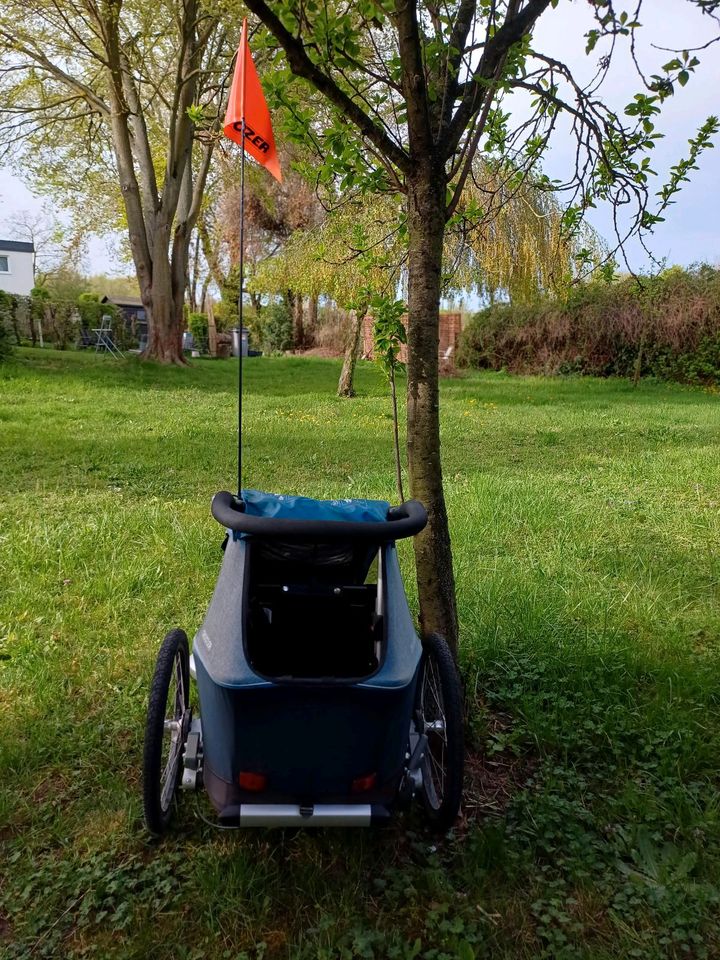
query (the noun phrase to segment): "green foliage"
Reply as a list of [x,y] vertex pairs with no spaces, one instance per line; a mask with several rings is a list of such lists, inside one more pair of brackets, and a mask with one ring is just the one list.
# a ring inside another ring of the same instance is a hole
[[392,299],[388,297],[377,295],[371,301],[374,324],[373,331],[374,358],[382,368],[390,383],[393,417],[393,430],[397,488],[399,501],[404,502],[402,459],[400,445],[398,403],[397,398],[396,375],[398,369],[403,367],[398,358],[402,348],[407,342],[407,336],[403,318],[407,311],[404,301]]
[[77,305],[82,327],[89,330],[98,328],[101,324],[103,315],[111,315],[113,330],[120,323],[122,314],[119,308],[111,303],[101,303],[99,293],[84,292],[80,294],[77,300]]
[[218,332],[225,332],[238,326],[238,313],[240,287],[239,266],[230,267],[221,287],[221,300],[214,307],[214,318]]
[[274,301],[262,309],[260,326],[263,350],[268,353],[278,353],[292,349],[293,343],[293,320],[287,305],[284,301]]
[[197,312],[190,312],[187,319],[188,327],[192,335],[195,346],[199,349],[203,349],[203,346],[207,344],[208,340],[208,319],[206,314]]
[[[508,293],[517,301],[534,302],[544,293],[565,291],[571,279],[600,261],[607,254],[598,236],[578,220],[568,232],[559,202],[547,185],[529,180],[510,186],[511,164],[477,160],[473,179],[468,182],[456,214],[446,233],[444,248],[445,291],[476,291],[483,295],[498,296]],[[311,296],[325,295],[348,310],[366,305],[369,291],[387,291],[396,288],[398,275],[407,254],[407,227],[404,209],[393,196],[383,195],[369,197],[358,192],[349,196],[318,225],[294,231],[283,247],[260,261],[248,285],[252,291],[278,295],[289,289]]]
[[6,361],[12,353],[12,346],[10,337],[14,312],[14,308],[12,295],[4,291],[0,290],[0,363]]
[[140,293],[136,277],[124,277],[108,276],[101,273],[84,277],[85,290],[102,296],[115,297],[139,297]]
[[400,230],[405,217],[396,199],[386,196],[372,198],[356,195],[349,197],[319,225],[294,231],[282,249],[261,261],[249,281],[248,288],[254,292],[275,295],[282,295],[288,290],[311,297],[326,296],[345,309],[355,309],[368,303],[368,290],[384,290],[394,285],[405,250],[405,240]]
[[547,300],[536,305],[495,304],[479,312],[463,332],[458,352],[459,364],[486,369],[505,369],[515,372],[568,373],[627,376],[652,376],[689,383],[720,384],[720,271],[704,264],[685,270],[674,266],[655,277],[620,279],[610,283],[601,280],[573,287],[564,301]]
[[401,300],[393,300],[388,297],[376,296],[371,299],[371,310],[373,318],[373,332],[374,358],[389,378],[392,371],[403,366],[398,361],[398,357],[402,348],[407,342],[407,337],[404,320],[407,310],[406,304]]
[[66,301],[49,301],[44,305],[43,316],[43,333],[59,350],[64,350],[78,339],[80,328],[80,317],[76,304]]
[[54,301],[60,301],[77,302],[79,298],[87,289],[85,277],[71,264],[65,264],[46,276],[41,288],[46,294],[48,299]]

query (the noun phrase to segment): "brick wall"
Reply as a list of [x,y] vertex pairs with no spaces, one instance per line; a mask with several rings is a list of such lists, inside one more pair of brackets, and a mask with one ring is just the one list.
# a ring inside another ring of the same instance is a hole
[[[458,339],[461,331],[461,314],[457,312],[441,312],[439,330],[439,356],[441,369],[452,369],[454,365]],[[373,318],[368,315],[364,319],[363,331],[362,358],[367,359],[372,359],[373,353]],[[400,350],[400,361],[405,363],[407,359],[405,345]]]

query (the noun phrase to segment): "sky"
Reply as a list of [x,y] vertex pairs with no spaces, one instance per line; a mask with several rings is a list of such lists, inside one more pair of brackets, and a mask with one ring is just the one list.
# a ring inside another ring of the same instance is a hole
[[[648,244],[655,258],[682,265],[703,261],[720,265],[720,138],[718,134],[715,149],[706,151],[700,158],[699,166],[665,215],[665,222],[657,226]],[[720,114],[720,47],[719,43],[697,54],[700,64],[684,88],[677,88],[675,95],[667,99],[655,128],[664,134],[652,154],[652,166],[659,174],[653,192],[666,181],[669,168],[688,154],[688,141],[708,116]],[[674,57],[672,53],[655,49],[653,45],[686,49],[706,43],[719,29],[712,30],[713,21],[699,14],[689,0],[645,0],[640,17],[643,28],[637,31],[638,58],[646,74],[661,73],[660,67]],[[584,46],[574,41],[592,27],[592,18],[585,0],[569,3],[562,2],[541,19],[533,39],[535,48],[566,62],[578,79],[591,79],[600,47],[589,57],[585,55]],[[641,84],[625,45],[614,57],[612,69],[602,88],[604,101],[619,111],[641,90]],[[544,167],[549,176],[561,178],[568,174],[574,154],[574,145],[567,134],[555,139]],[[607,208],[594,211],[588,220],[609,241],[613,234],[611,212]],[[636,240],[629,244],[630,266],[637,270],[651,267],[651,261]],[[631,9],[635,3],[628,2],[615,7]]]
[[[658,226],[648,245],[655,259],[685,265],[700,261],[720,264],[720,136],[716,148],[705,153],[689,184],[685,184],[676,204],[667,211],[665,222]],[[720,112],[720,44],[699,53],[701,63],[687,85],[667,101],[656,127],[665,134],[653,153],[653,167],[659,172],[658,186],[666,181],[668,168],[688,153],[688,141],[708,115]],[[685,49],[705,43],[713,34],[711,20],[700,15],[688,0],[645,0],[638,37],[638,53],[647,73],[661,72],[657,69],[673,55],[656,49],[651,44]],[[565,61],[579,79],[592,77],[600,50],[599,46],[591,57],[585,56],[583,35],[593,24],[586,0],[561,0],[556,9],[548,11],[541,19],[532,42],[536,48]],[[0,237],[15,240],[7,223],[21,211],[39,211],[49,200],[35,197],[21,179],[9,169],[0,167]],[[608,104],[621,110],[642,87],[625,48],[614,59],[613,68],[602,89]],[[103,238],[93,238],[83,267],[89,272],[128,275],[129,263],[118,260],[116,244]],[[575,147],[566,131],[559,129],[545,164],[545,172],[552,177],[564,178],[570,170]],[[597,209],[588,219],[607,241],[613,236],[610,210]],[[628,245],[630,265],[634,270],[650,269],[651,261],[636,241]],[[523,111],[523,105],[518,102],[517,111]]]

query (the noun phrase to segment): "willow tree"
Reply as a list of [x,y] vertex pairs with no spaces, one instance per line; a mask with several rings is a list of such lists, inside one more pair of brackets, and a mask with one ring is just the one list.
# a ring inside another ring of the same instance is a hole
[[122,216],[150,329],[146,357],[166,362],[182,363],[181,339],[190,237],[198,216],[215,142],[212,132],[221,109],[233,50],[217,8],[201,0],[160,0],[149,5],[138,0],[32,0],[5,0],[0,11],[0,144],[24,176],[34,172],[48,191],[76,206],[84,218],[106,214],[115,197],[121,198]]
[[[544,181],[521,180],[512,190],[508,184],[508,171],[477,159],[458,206],[460,216],[445,235],[443,258],[443,293],[466,293],[474,291],[491,300],[501,295],[520,303],[537,300],[540,296],[564,292],[582,268],[602,261],[605,249],[596,234],[587,226],[570,236],[563,229],[563,209]],[[354,396],[353,377],[365,312],[372,296],[393,294],[404,276],[408,252],[403,205],[390,194],[364,196],[360,193],[346,197],[319,225],[300,227],[256,265],[250,284],[250,293],[279,294],[290,288],[314,298],[327,297],[352,314],[338,387],[338,396]],[[478,206],[480,198],[492,201],[481,217],[467,215]]]
[[[642,1],[637,0],[631,13],[616,9],[611,0],[590,0],[596,23],[591,36],[566,37],[576,48],[593,47],[601,54],[600,71],[588,89],[575,79],[569,66],[533,45],[533,30],[540,17],[558,15],[566,0],[448,0],[368,0],[355,4],[301,0],[246,0],[247,7],[263,22],[277,48],[274,71],[266,77],[276,101],[284,103],[295,119],[293,134],[317,142],[325,159],[319,176],[336,177],[347,187],[359,183],[369,190],[395,190],[404,196],[408,239],[408,456],[411,493],[428,507],[429,525],[415,541],[421,624],[425,631],[440,631],[454,645],[458,633],[450,537],[442,483],[438,386],[438,336],[444,238],[447,225],[453,220],[478,147],[509,158],[525,173],[537,167],[562,115],[568,116],[580,158],[570,175],[577,193],[566,221],[569,229],[598,198],[636,210],[630,229],[650,228],[654,214],[648,211],[648,152],[654,144],[653,119],[675,83],[687,81],[696,61],[689,53],[676,56],[657,77],[639,73],[638,86],[646,84],[621,117],[603,101],[599,86],[624,37],[633,55]],[[501,102],[518,89],[532,97],[530,109],[513,125]],[[331,119],[320,128],[313,96],[322,97]],[[687,0],[688,5],[709,13],[718,5],[713,0]],[[695,142],[699,153],[716,126],[711,121]],[[680,184],[670,178],[669,191]]]
[[565,230],[565,212],[558,195],[549,187],[545,178],[517,177],[518,172],[511,164],[488,162],[477,159],[457,207],[459,216],[446,232],[444,252],[444,272],[448,286],[455,292],[476,292],[485,300],[508,299],[516,303],[533,303],[544,297],[567,294],[570,285],[613,264],[609,258],[607,245],[587,223],[578,224],[572,232]]
[[324,296],[350,314],[343,364],[338,385],[338,396],[354,396],[353,378],[363,323],[372,296],[392,293],[396,287],[407,253],[402,224],[402,207],[395,197],[380,194],[372,196],[349,195],[320,222],[293,232],[285,244],[260,263],[250,284],[250,290],[276,295],[290,288],[315,300]]

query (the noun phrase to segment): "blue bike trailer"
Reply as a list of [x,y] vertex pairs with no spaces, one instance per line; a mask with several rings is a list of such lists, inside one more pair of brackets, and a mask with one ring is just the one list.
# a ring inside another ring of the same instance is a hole
[[[397,521],[387,521],[389,505],[380,501],[358,500],[324,501],[243,491],[244,518],[283,522],[252,533],[228,527],[228,539],[218,582],[205,619],[194,639],[193,654],[203,722],[204,784],[222,820],[231,819],[240,805],[255,802],[304,805],[354,803],[392,805],[403,771],[422,648],[407,604],[391,530]],[[225,521],[236,523],[232,503],[216,497],[212,511]],[[296,532],[294,524],[321,526]],[[322,541],[306,539],[319,531]]]

